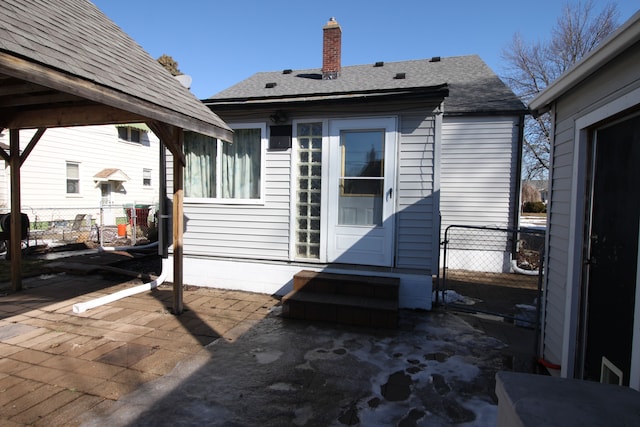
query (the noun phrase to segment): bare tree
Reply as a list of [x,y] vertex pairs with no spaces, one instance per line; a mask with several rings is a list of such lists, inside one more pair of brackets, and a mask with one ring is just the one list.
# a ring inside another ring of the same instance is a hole
[[522,186],[521,192],[522,196],[522,203],[531,202],[538,202],[542,200],[540,192],[532,183],[528,182],[524,182]]
[[[591,0],[564,5],[560,16],[550,33],[551,39],[547,41],[525,42],[519,34],[515,34],[511,43],[502,51],[502,56],[507,64],[507,69],[502,78],[524,102],[528,102],[573,65],[592,50],[619,26],[617,4],[607,4],[598,15]],[[550,154],[551,120],[549,114],[544,114],[538,117],[527,117],[525,123],[523,161],[524,179],[539,179],[548,177]]]

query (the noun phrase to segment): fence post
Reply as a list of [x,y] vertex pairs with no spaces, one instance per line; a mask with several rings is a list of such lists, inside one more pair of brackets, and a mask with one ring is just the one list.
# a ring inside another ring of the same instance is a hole
[[103,236],[104,226],[104,212],[103,201],[101,201],[99,210],[100,214],[100,218],[98,230],[99,238],[99,243],[101,248],[104,247],[104,240]]
[[132,229],[132,240],[131,244],[135,246],[136,240],[136,234],[137,222],[136,207],[136,203],[134,200],[134,202],[131,209]]

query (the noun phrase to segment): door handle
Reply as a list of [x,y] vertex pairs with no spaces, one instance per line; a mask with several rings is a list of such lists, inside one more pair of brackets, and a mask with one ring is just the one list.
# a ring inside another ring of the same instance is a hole
[[387,193],[387,199],[391,199],[393,196],[393,188],[390,188]]

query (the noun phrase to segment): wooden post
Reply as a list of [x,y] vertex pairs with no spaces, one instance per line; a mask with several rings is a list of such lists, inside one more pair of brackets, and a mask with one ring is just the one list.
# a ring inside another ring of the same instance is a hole
[[21,209],[20,184],[20,146],[19,130],[15,129],[10,129],[10,169],[11,195],[10,240],[8,249],[11,256],[11,284],[13,292],[22,290],[22,274],[21,231],[22,226]]
[[[173,165],[173,261],[174,264],[173,269],[173,314],[178,315],[183,312],[183,232],[184,228],[183,211],[183,201],[184,193],[183,189],[184,183],[184,165],[178,159],[174,158]],[[182,129],[176,128],[174,134],[177,137],[175,141],[182,152],[183,142],[183,133]]]

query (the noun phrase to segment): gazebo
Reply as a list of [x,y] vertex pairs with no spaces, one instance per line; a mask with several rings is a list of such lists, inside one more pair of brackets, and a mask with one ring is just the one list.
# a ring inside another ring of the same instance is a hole
[[[9,150],[0,147],[0,156],[10,165],[11,208],[10,223],[11,279],[12,289],[17,291],[22,289],[21,262],[21,226],[20,167],[48,128],[129,123],[144,123],[151,128],[174,158],[173,183],[173,310],[176,315],[182,312],[183,175],[184,166],[183,131],[191,131],[228,141],[232,141],[232,132],[228,126],[197,99],[134,41],[90,2],[85,0],[63,0],[52,2],[29,0],[4,0],[0,5],[0,130],[9,130]],[[25,149],[20,153],[20,129],[38,129]]]

